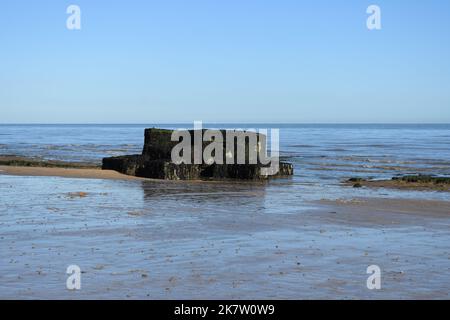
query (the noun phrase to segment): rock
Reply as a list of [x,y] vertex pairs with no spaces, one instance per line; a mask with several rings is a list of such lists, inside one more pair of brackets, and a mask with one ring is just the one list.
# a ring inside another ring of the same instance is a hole
[[[226,137],[227,131],[220,130],[224,138],[223,149],[224,164],[208,164],[202,161],[202,164],[193,164],[194,152],[191,153],[191,164],[176,164],[172,162],[171,157],[172,149],[180,142],[176,141],[171,141],[172,130],[159,129],[145,129],[145,139],[142,155],[133,155],[105,158],[103,160],[102,169],[114,170],[124,174],[141,177],[171,180],[192,180],[211,179],[215,180],[226,179],[258,180],[269,178],[262,173],[262,169],[270,166],[262,164],[257,158],[252,165],[251,163],[252,155],[257,154],[256,150],[251,150],[249,142],[252,139],[258,143],[265,143],[265,136],[261,134],[252,132],[245,132],[247,139],[240,142],[245,143],[244,164],[226,164],[226,159],[234,158],[234,163],[237,163],[237,148],[239,142],[235,143],[234,152],[230,155],[226,148]],[[279,162],[279,172],[270,177],[288,176],[293,175],[293,167],[291,163]],[[191,137],[191,145],[193,150],[195,130],[188,130]],[[212,143],[209,141],[202,141],[202,154],[205,147]],[[203,135],[206,130],[202,130]],[[238,133],[244,133],[243,130]]]

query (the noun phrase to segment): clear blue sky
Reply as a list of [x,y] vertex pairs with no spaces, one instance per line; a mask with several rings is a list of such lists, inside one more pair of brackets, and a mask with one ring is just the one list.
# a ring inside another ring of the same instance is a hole
[[[214,122],[450,122],[450,1],[362,0],[271,0],[212,0],[106,1],[94,0],[52,1],[9,0],[0,2],[0,123],[123,123],[190,122],[197,120]],[[82,12],[82,28],[79,32],[66,30],[66,7],[71,4],[79,5]],[[380,5],[382,12],[382,31],[369,31],[366,27],[366,8],[371,4]]]

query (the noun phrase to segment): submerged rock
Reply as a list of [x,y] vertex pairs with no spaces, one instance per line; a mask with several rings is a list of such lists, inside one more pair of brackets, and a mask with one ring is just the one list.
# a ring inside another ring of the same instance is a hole
[[[279,162],[279,169],[277,173],[269,176],[263,173],[263,169],[270,167],[270,164],[262,164],[259,158],[255,159],[254,155],[256,152],[249,142],[252,139],[260,144],[265,143],[265,136],[254,132],[244,132],[247,138],[243,140],[245,150],[242,156],[245,160],[245,164],[232,164],[226,164],[227,160],[233,159],[237,163],[238,153],[236,144],[231,152],[226,147],[226,135],[227,131],[223,130],[220,131],[224,137],[222,154],[223,154],[223,164],[212,163],[212,164],[205,163],[202,156],[200,164],[194,164],[194,150],[191,155],[191,164],[182,163],[177,165],[172,161],[171,156],[172,150],[180,142],[176,141],[171,141],[173,131],[169,130],[152,128],[145,130],[145,139],[142,155],[132,155],[104,158],[102,165],[102,169],[114,170],[124,174],[141,177],[171,180],[190,180],[211,179],[215,180],[226,179],[258,180],[270,177],[288,176],[293,175],[293,167],[291,163]],[[194,135],[196,131],[188,130],[191,140],[192,151],[194,149]],[[202,150],[201,155],[207,146],[213,142],[210,141],[202,141]],[[206,130],[202,130],[202,135]]]

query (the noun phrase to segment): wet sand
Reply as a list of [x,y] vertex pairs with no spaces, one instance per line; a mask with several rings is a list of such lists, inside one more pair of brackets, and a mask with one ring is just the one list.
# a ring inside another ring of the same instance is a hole
[[[0,210],[1,249],[0,254],[0,298],[13,299],[220,299],[448,299],[450,290],[450,205],[449,201],[360,198],[306,202],[293,195],[288,184],[285,189],[277,188],[278,196],[273,198],[270,184],[169,183],[135,178],[93,169],[0,168],[0,192],[2,203]],[[78,291],[66,290],[66,267],[72,264],[78,264],[82,271],[82,288]],[[369,290],[366,286],[366,267],[374,264],[380,266],[382,273],[382,290]]]
[[[359,198],[346,200],[341,199],[335,200],[323,200],[318,203],[329,206],[334,209],[343,214],[348,214],[348,220],[355,222],[356,215],[366,212],[373,218],[369,220],[381,224],[385,223],[402,214],[407,215],[407,219],[410,220],[415,219],[416,216],[423,216],[426,218],[450,218],[450,201],[401,199],[373,199],[367,198],[357,199]],[[363,218],[366,218],[363,214]]]

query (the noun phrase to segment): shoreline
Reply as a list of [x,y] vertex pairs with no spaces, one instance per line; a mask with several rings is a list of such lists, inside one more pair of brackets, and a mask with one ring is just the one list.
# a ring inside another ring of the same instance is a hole
[[[0,155],[0,174],[24,176],[50,176],[72,178],[123,180],[160,181],[158,182],[179,181],[225,183],[230,181],[236,183],[255,183],[255,181],[227,179],[219,180],[169,180],[140,177],[124,174],[114,170],[104,170],[100,164],[84,162],[75,162],[56,160],[43,160],[45,159],[10,155]],[[352,178],[342,181],[342,185],[347,187],[376,189],[383,188],[392,190],[423,191],[450,192],[450,178],[419,175],[395,177],[390,180],[381,180],[358,178]],[[439,183],[438,179],[444,180]]]
[[245,184],[258,185],[264,184],[268,181],[251,181],[229,180],[169,180],[140,177],[123,174],[113,170],[107,170],[99,168],[69,168],[71,167],[62,168],[56,167],[18,166],[0,165],[0,175],[42,177],[56,177],[82,179],[94,179],[117,180],[140,181],[159,182],[157,183],[166,184],[170,183],[173,184],[199,184],[197,183],[206,184],[237,184],[241,185]]

